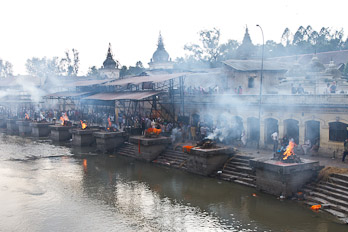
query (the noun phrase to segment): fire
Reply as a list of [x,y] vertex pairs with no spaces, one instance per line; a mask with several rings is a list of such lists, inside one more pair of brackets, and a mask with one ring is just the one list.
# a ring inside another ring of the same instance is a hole
[[25,114],[25,120],[29,120],[30,119],[28,114],[26,112]]
[[151,134],[152,133],[158,135],[161,133],[161,129],[152,128],[148,128],[146,132],[146,133]]
[[318,210],[322,207],[319,203],[319,205],[315,205],[311,206],[311,209],[314,210]]
[[81,127],[83,130],[87,128],[87,124],[82,121],[83,120],[80,120],[81,124]]
[[61,125],[63,126],[66,124],[63,122],[68,121],[69,121],[69,119],[67,115],[67,113],[65,113],[63,117],[62,115],[60,118],[61,123],[62,121]]
[[195,146],[183,146],[183,152],[185,152],[190,153],[191,149]]
[[283,160],[286,160],[289,156],[294,155],[293,150],[296,144],[292,141],[290,141],[288,147],[287,145],[286,151],[282,154],[284,155]]
[[107,121],[108,119],[108,125],[110,129],[112,127],[112,123],[110,119],[110,117],[108,117]]

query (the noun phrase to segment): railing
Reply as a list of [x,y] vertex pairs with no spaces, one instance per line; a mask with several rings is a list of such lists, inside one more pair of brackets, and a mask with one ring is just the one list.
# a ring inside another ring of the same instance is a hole
[[[313,105],[330,106],[334,105],[344,107],[348,107],[348,94],[338,94],[304,95],[285,95],[271,94],[267,94],[262,96],[262,104],[269,105],[306,105],[311,106]],[[252,105],[259,104],[259,95],[235,94],[200,94],[196,95],[185,95],[185,100],[186,104],[215,104],[238,105]],[[175,103],[180,104],[180,99],[178,94],[176,94],[174,100],[175,98]],[[167,99],[163,99],[165,103]]]

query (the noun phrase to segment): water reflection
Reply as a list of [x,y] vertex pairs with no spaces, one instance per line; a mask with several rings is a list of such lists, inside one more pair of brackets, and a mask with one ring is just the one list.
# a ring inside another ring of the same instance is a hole
[[176,170],[141,162],[125,157],[96,156],[93,151],[73,150],[72,154],[68,148],[11,136],[0,136],[0,196],[1,202],[0,221],[3,231],[172,231],[346,231],[346,226],[337,224],[326,218],[326,214],[311,212],[308,208],[290,201],[280,201],[271,196],[258,193],[253,197],[256,190],[238,185],[190,174]]

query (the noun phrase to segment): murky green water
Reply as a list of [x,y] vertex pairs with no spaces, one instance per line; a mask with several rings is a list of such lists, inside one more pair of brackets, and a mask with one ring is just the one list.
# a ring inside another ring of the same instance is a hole
[[[42,142],[0,134],[0,231],[321,231],[348,231],[348,226],[335,223],[328,214],[311,212],[307,207],[292,201],[279,201],[275,197],[259,193],[253,189],[214,179],[206,178],[176,170],[136,161],[126,157],[109,157],[83,152],[78,149],[72,151],[68,147],[51,145],[47,142]],[[258,197],[252,197],[253,192]]]

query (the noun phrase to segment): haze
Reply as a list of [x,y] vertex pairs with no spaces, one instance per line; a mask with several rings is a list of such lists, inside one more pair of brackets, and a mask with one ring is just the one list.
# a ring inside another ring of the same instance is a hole
[[37,57],[63,57],[65,50],[75,48],[80,52],[80,75],[86,74],[89,67],[94,65],[100,67],[105,57],[109,41],[111,42],[115,58],[123,65],[134,65],[139,59],[146,66],[155,50],[159,31],[162,32],[166,49],[174,61],[176,57],[184,56],[185,52],[183,48],[185,44],[199,41],[198,32],[203,29],[219,28],[221,32],[221,43],[233,38],[241,42],[247,24],[254,45],[262,42],[261,32],[255,25],[260,24],[264,29],[265,40],[272,40],[279,42],[283,31],[288,26],[293,33],[300,26],[312,25],[313,29],[318,30],[322,27],[330,27],[337,30],[342,28],[348,31],[348,23],[343,17],[346,13],[345,1],[332,0],[328,1],[270,0],[266,1],[246,0],[242,1],[220,0],[211,1],[181,0],[171,1],[149,0],[145,1],[137,0],[118,1],[102,0],[95,1],[83,0],[31,0],[2,0],[0,11],[1,30],[0,45],[0,58],[11,62],[14,66],[14,74],[26,74],[25,63],[28,58]]

